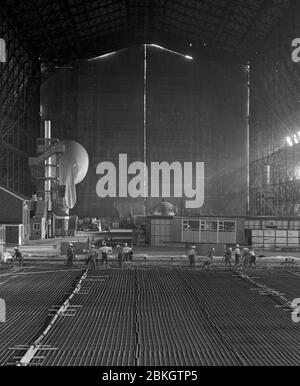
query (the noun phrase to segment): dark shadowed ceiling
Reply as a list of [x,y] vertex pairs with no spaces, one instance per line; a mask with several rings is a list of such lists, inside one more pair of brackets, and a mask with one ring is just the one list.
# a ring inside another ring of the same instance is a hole
[[177,49],[195,56],[204,54],[211,59],[229,56],[240,58],[247,58],[282,17],[292,0],[133,0],[2,0],[7,7],[12,20],[33,48],[43,60],[60,59],[85,59],[118,49],[124,48],[139,43],[154,43],[166,46],[172,49]]

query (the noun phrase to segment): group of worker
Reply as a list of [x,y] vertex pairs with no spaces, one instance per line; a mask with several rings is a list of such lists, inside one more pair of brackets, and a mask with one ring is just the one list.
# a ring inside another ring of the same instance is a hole
[[[189,266],[191,269],[195,268],[196,250],[196,246],[193,246],[189,249],[188,254],[189,262]],[[207,258],[204,262],[203,267],[204,268],[208,269],[213,263],[213,259],[215,251],[215,248],[211,248],[208,253]]]
[[[87,258],[86,262],[89,267],[93,269],[96,269],[99,263],[98,262],[99,253],[96,249],[94,244],[92,244],[88,251],[86,253]],[[99,251],[101,253],[102,261],[102,265],[108,266],[108,260],[109,248],[106,244],[104,241]]]
[[117,246],[117,256],[119,267],[120,268],[124,267],[123,266],[123,262],[132,262],[133,258],[133,248],[128,246],[128,245],[126,242],[123,247],[120,245]]
[[[240,245],[236,244],[235,248],[227,247],[225,253],[223,261],[225,262],[225,266],[232,267],[232,259],[234,256],[234,267],[241,267],[242,264],[244,268],[251,267],[256,267],[256,256],[253,248],[244,248],[241,253]],[[210,248],[206,259],[203,264],[203,268],[209,269],[213,264],[213,259],[216,251],[215,248]],[[191,269],[195,268],[196,250],[196,246],[192,246],[188,252],[189,266]]]
[[[95,269],[99,266],[99,256],[101,253],[101,265],[108,267],[108,256],[111,250],[107,245],[105,241],[102,244],[101,248],[98,251],[93,243],[86,252],[85,250],[86,258],[86,263],[90,268]],[[123,246],[117,245],[117,256],[118,262],[120,269],[123,265],[123,262],[132,262],[133,258],[133,250],[131,246],[130,248],[126,242]],[[76,251],[73,244],[69,243],[66,254],[67,256],[67,266],[72,267],[76,258]]]
[[7,263],[12,265],[13,267],[16,261],[17,261],[20,267],[23,267],[24,259],[24,258],[20,250],[19,251],[19,247],[15,246],[17,247],[14,247],[14,253],[12,254],[8,252],[6,252],[0,253],[0,260],[3,260],[4,263]]
[[[241,251],[239,244],[236,244],[235,248],[227,247],[225,253],[223,260],[226,266],[232,267],[232,259],[234,256],[234,266],[247,268],[248,266],[252,267],[256,267],[256,256],[253,248],[245,248]],[[116,245],[118,264],[121,269],[123,266],[123,262],[132,262],[133,258],[133,250],[126,242],[124,246]],[[96,249],[93,243],[86,253],[87,258],[86,263],[88,266],[94,269],[98,266],[99,253]],[[69,243],[66,254],[67,256],[67,266],[72,267],[76,258],[76,252],[73,243]],[[104,241],[99,251],[101,253],[102,265],[108,266],[108,257],[110,250],[105,241]],[[191,269],[195,268],[196,250],[196,246],[192,246],[188,251],[189,265]],[[204,262],[203,267],[209,269],[213,264],[214,255],[216,251],[215,248],[210,248],[207,258]],[[15,247],[12,257],[12,264],[17,259],[21,268],[24,260],[23,256],[18,247]]]
[[230,247],[227,248],[225,252],[224,260],[225,262],[225,266],[232,266],[232,259],[234,255],[234,266],[236,267],[240,267],[241,265],[245,268],[249,267],[248,266],[252,267],[256,267],[256,256],[253,248],[244,248],[241,252],[240,246],[241,245],[237,244],[234,249]]

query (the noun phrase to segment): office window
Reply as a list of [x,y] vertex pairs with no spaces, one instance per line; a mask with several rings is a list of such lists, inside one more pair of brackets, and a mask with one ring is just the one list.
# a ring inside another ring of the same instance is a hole
[[226,221],[228,222],[224,222],[224,232],[235,232],[236,228],[235,230],[235,222],[231,221],[233,222]]
[[224,232],[224,221],[219,221],[219,232]]
[[199,229],[200,222],[198,221],[183,221],[183,230],[186,231],[191,231],[189,232],[195,231],[199,231],[200,227]]
[[206,221],[206,231],[215,232],[217,232],[217,221]]

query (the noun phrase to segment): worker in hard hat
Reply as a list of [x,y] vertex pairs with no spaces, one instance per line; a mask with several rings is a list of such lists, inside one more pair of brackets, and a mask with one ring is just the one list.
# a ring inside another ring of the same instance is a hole
[[225,266],[228,266],[228,264],[230,268],[231,266],[232,253],[232,249],[233,248],[229,247],[227,249],[226,247],[225,256]]
[[215,248],[210,248],[209,253],[208,251],[207,259],[204,264],[203,268],[205,268],[209,269],[209,268],[213,263],[213,258],[216,251]]
[[23,266],[23,259],[24,261],[22,253],[20,252],[18,247],[16,246],[15,248],[14,246],[13,262],[16,260],[18,260],[20,268],[21,267]]
[[196,246],[193,246],[189,249],[188,254],[189,264],[189,268],[194,269],[195,267],[196,250]]
[[250,249],[248,248],[243,248],[242,252],[243,268],[247,268],[250,263],[250,253],[249,255]]
[[256,256],[253,248],[250,248],[249,253],[249,261],[250,267],[253,267],[253,265],[256,269]]
[[119,268],[122,268],[123,266],[123,255],[122,250],[123,252],[123,247],[121,245],[117,245],[116,249],[117,253],[118,265],[119,263]]
[[234,251],[235,253],[235,266],[238,266],[240,264],[241,254],[240,245],[238,244],[237,243]]
[[88,250],[87,255],[87,265],[91,267],[92,269],[96,269],[96,265],[98,254],[95,248],[95,245],[91,245],[91,248]]
[[128,258],[131,263],[133,260],[133,245],[131,245],[130,250],[128,254]]
[[72,267],[74,262],[74,260],[76,257],[76,251],[74,247],[73,243],[69,243],[66,254],[67,260],[67,266]]
[[102,265],[104,265],[104,262],[107,267],[108,265],[108,258],[109,248],[107,246],[105,242],[103,242],[102,244],[102,248],[101,246],[100,251],[102,255]]
[[131,248],[129,247],[127,243],[125,243],[123,248],[122,252],[124,255],[125,262],[128,262],[129,260],[129,255],[131,251]]

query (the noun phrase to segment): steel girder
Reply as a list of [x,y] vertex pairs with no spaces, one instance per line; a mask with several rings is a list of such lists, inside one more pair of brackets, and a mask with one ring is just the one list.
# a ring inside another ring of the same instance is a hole
[[24,36],[11,19],[7,11],[4,7],[0,9],[0,36],[5,39],[7,46],[7,61],[4,63],[0,63],[0,183],[12,189],[25,194],[31,194],[32,188],[28,164],[28,156],[35,154],[35,138],[39,133],[39,64],[34,55],[23,38]]
[[91,0],[45,0],[3,0],[11,10],[14,20],[28,32],[30,42],[38,51],[41,57],[48,60],[53,59],[85,59],[90,56],[96,56],[121,45],[125,48],[137,40],[146,43],[159,42],[161,37],[168,43],[167,37],[175,35],[178,49],[188,50],[192,49],[194,56],[205,55],[216,60],[229,55],[234,55],[248,59],[250,53],[255,51],[258,43],[271,29],[278,21],[284,11],[290,4],[291,0],[254,0],[248,1],[226,0],[188,0],[184,1],[176,0],[106,0],[101,1]]

